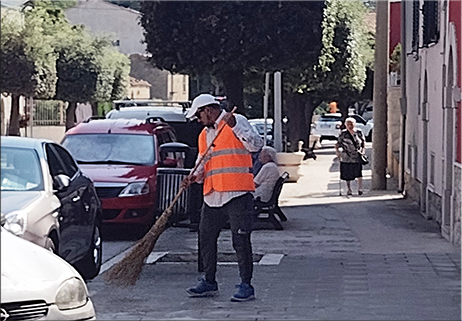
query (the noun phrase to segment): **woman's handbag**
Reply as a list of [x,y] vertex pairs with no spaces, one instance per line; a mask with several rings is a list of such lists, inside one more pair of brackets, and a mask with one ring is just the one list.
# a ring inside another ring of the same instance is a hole
[[[363,165],[367,165],[369,162],[369,160],[365,153],[363,154],[359,152],[359,148],[357,143],[355,139],[351,134],[352,133],[348,132],[353,143],[360,156],[361,160],[361,164]],[[363,132],[359,132],[360,134],[359,134],[362,138],[362,133]]]
[[360,154],[361,160],[362,165],[365,165],[369,163],[369,161],[368,157],[364,154]]

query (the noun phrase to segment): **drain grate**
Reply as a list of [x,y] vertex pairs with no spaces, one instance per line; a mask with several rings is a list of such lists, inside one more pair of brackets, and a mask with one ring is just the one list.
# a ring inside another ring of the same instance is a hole
[[[198,257],[198,253],[176,253],[167,253],[156,260],[155,263],[184,263],[197,262]],[[218,263],[237,263],[237,256],[235,252],[231,252],[227,253],[218,253],[217,258]],[[253,263],[257,263],[261,260],[264,255],[263,254],[253,253]]]

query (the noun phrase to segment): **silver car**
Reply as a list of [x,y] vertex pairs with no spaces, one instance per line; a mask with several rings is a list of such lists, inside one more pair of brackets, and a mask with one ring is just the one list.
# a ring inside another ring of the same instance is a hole
[[60,145],[48,140],[19,137],[1,137],[1,210],[5,215],[4,228],[14,234],[39,245],[57,254],[70,263],[87,279],[93,278],[99,273],[102,255],[101,232],[101,205],[91,179],[84,175],[68,151]]

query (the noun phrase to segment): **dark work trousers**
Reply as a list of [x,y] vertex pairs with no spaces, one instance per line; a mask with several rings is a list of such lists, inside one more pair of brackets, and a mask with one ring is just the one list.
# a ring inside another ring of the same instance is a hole
[[237,255],[239,270],[239,274],[242,283],[250,283],[253,271],[253,265],[251,241],[252,221],[252,195],[248,193],[233,199],[221,207],[210,207],[204,203],[202,209],[201,218],[199,226],[199,243],[203,269],[205,273],[205,277],[208,282],[215,282],[215,278],[217,267],[217,243],[220,231],[226,224],[229,219],[232,236],[233,247]]

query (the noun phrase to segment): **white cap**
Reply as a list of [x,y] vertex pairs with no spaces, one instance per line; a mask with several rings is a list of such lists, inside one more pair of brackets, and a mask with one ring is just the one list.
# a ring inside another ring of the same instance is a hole
[[201,94],[195,98],[192,103],[192,105],[188,112],[186,116],[188,118],[194,118],[197,111],[200,107],[202,107],[214,104],[219,104],[219,101],[213,96],[209,94]]

